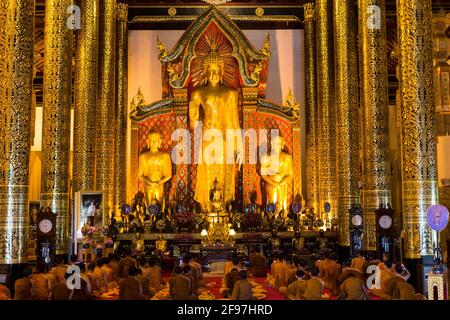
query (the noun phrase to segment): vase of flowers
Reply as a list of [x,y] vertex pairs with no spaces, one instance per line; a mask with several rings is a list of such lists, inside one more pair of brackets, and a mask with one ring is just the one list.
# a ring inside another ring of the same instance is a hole
[[92,244],[93,244],[93,240],[91,238],[87,238],[83,240],[82,243],[82,247],[83,249],[87,249],[91,248]]
[[114,242],[110,237],[106,237],[108,238],[105,238],[104,243],[105,248],[112,248],[114,244]]
[[102,228],[102,232],[104,236],[108,236],[109,234],[110,229],[108,225],[104,225]]

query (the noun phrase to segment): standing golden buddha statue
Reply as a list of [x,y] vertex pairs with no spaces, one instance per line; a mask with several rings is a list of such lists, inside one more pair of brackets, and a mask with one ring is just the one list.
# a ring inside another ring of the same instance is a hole
[[279,136],[272,137],[272,144],[271,142],[272,149],[271,153],[261,157],[261,176],[265,182],[265,189],[267,197],[267,204],[272,203],[277,205],[277,215],[282,209],[286,214],[288,211],[288,203],[289,189],[293,176],[293,163],[291,155],[282,151],[285,145],[283,137]]
[[216,189],[221,190],[224,203],[235,199],[236,159],[239,153],[236,147],[240,142],[232,146],[231,152],[233,157],[232,161],[227,161],[226,130],[231,129],[240,129],[238,109],[238,92],[222,84],[224,71],[224,62],[218,53],[213,42],[209,54],[204,58],[203,67],[206,84],[193,90],[189,106],[189,117],[191,129],[201,125],[202,134],[201,145],[197,161],[198,165],[194,200],[200,203],[203,211],[211,211],[210,192],[213,188],[216,180]]
[[172,165],[170,153],[160,151],[162,141],[161,136],[158,132],[151,132],[146,140],[148,151],[142,152],[139,156],[139,164],[138,173],[139,181],[143,183],[143,187],[147,206],[156,201],[160,208],[164,209],[164,184],[172,178]]

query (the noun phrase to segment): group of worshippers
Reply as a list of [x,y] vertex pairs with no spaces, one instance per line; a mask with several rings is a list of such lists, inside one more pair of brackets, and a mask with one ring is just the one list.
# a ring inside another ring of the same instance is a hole
[[204,284],[202,268],[201,264],[197,261],[195,257],[188,254],[182,258],[182,264],[175,267],[172,275],[168,282],[169,282],[169,288],[170,298],[173,300],[197,300],[199,295],[199,290]]
[[[253,287],[248,278],[249,274],[256,277],[266,277],[266,259],[261,253],[254,251],[250,257],[250,262],[248,270],[243,268],[242,264],[236,255],[231,256],[228,261],[224,264],[224,275],[222,289],[224,296],[232,300],[254,300],[252,289]],[[188,254],[184,256],[181,265],[174,268],[173,274],[169,281],[169,290],[171,299],[176,300],[195,300],[199,298],[200,289],[203,289],[206,283],[203,278],[202,267],[195,257]]]
[[[351,300],[365,300],[375,297],[385,300],[417,300],[424,299],[423,295],[415,293],[414,287],[406,281],[411,276],[402,263],[392,263],[387,253],[383,257],[383,261],[373,260],[366,260],[362,252],[348,263],[342,265],[338,263],[337,255],[333,253],[323,253],[320,259],[315,261],[314,266],[310,267],[306,260],[300,259],[294,263],[291,255],[277,254],[271,266],[271,272],[266,281],[287,298],[291,300],[313,300],[330,299],[333,295],[336,299]],[[375,282],[367,287],[367,269],[369,265],[376,265]]]
[[[94,300],[102,294],[118,289],[120,300],[145,300],[150,298],[163,287],[164,283],[161,277],[161,270],[156,256],[152,256],[148,259],[142,258],[136,259],[130,256],[130,252],[126,252],[122,258],[115,254],[109,254],[106,258],[99,253],[94,262],[87,264],[79,261],[76,255],[71,255],[69,264],[65,264],[63,258],[58,257],[55,262],[55,266],[51,268],[44,264],[38,264],[35,271],[28,267],[23,270],[21,279],[15,280],[13,294],[5,285],[0,285],[0,300]],[[69,279],[74,273],[74,269],[80,270],[79,285]],[[72,265],[78,268],[68,268]],[[67,284],[72,282],[73,286]]]
[[[71,255],[69,264],[65,264],[61,257],[56,258],[55,266],[51,268],[44,263],[38,264],[34,272],[29,266],[25,266],[22,272],[22,277],[14,281],[14,288],[12,292],[7,288],[7,294],[0,295],[0,300],[8,300],[12,299],[17,300],[83,300],[88,299],[92,289],[92,285],[87,276],[85,264],[77,262],[77,255]],[[72,274],[68,272],[68,267],[76,265],[81,271],[79,288],[69,289],[67,285],[67,280]]]
[[255,298],[252,291],[253,287],[248,277],[256,278],[257,277],[265,277],[267,273],[266,270],[266,257],[258,251],[252,249],[250,253],[248,269],[244,268],[239,258],[234,253],[224,265],[224,275],[221,292],[227,298],[231,300],[254,300]]

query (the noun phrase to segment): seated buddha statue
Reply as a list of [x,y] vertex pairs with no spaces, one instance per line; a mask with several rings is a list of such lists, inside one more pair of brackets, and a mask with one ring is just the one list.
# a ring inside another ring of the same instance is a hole
[[164,184],[172,178],[172,165],[170,153],[160,151],[162,141],[161,136],[158,132],[151,132],[146,140],[148,151],[142,152],[139,156],[139,166],[138,173],[139,181],[143,183],[146,202],[147,204],[151,204],[153,200],[156,200],[160,208],[163,208],[164,202]]
[[224,208],[222,191],[218,186],[218,182],[219,181],[215,180],[213,185],[213,189],[210,191],[210,195],[211,211],[215,213],[224,211]]
[[293,165],[292,156],[286,152],[282,151],[285,145],[284,138],[280,136],[276,136],[272,138],[272,150],[270,154],[267,154],[261,157],[261,170],[260,172],[261,176],[265,182],[265,189],[267,197],[267,204],[272,203],[277,204],[277,215],[282,209],[285,212],[289,212],[288,205],[289,187],[291,183],[293,175]]

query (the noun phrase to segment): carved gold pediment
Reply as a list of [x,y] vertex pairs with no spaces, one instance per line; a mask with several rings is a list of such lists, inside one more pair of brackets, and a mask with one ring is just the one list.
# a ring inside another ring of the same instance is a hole
[[[243,87],[254,87],[259,85],[261,75],[264,68],[267,68],[267,61],[270,57],[270,40],[267,38],[261,50],[255,49],[248,39],[231,19],[219,9],[212,5],[190,25],[176,44],[173,49],[169,52],[161,41],[157,40],[160,61],[164,64],[169,76],[169,83],[172,88],[185,88],[190,77],[199,77],[195,70],[191,70],[192,63],[194,59],[200,59],[203,52],[207,55],[208,43],[214,37],[218,37],[212,41],[218,42],[222,41],[223,45],[224,58],[232,58],[236,60],[242,80]],[[193,68],[195,68],[195,62]]]

